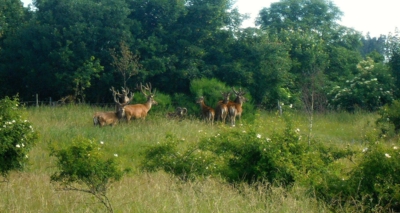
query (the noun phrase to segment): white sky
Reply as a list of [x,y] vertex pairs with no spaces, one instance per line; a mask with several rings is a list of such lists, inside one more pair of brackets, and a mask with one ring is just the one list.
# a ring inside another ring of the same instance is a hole
[[[382,34],[386,35],[390,32],[394,32],[396,27],[400,29],[400,14],[398,11],[400,0],[332,0],[333,2],[343,13],[341,24],[361,32],[365,35],[368,31],[372,37],[377,37]],[[278,0],[236,0],[235,8],[236,6],[241,14],[247,13],[251,15],[251,19],[246,21],[242,24],[245,26],[254,26],[254,20],[260,10],[265,7],[269,7],[271,3],[280,1]],[[26,7],[32,0],[22,0]]]
[[[343,13],[343,15],[340,24],[358,31],[361,31],[364,35],[369,31],[371,37],[377,37],[382,34],[387,36],[389,32],[394,32],[396,27],[400,29],[400,14],[398,8],[400,1],[398,0],[331,0]],[[280,0],[236,0],[235,8],[236,6],[241,14],[247,13],[251,14],[252,20],[247,20],[242,24],[245,26],[254,26],[254,20],[260,10],[265,7],[269,7],[271,3],[278,2]]]

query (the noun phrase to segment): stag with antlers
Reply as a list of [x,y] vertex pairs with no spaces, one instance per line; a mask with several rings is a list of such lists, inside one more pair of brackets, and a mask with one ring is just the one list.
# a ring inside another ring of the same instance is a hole
[[201,109],[203,118],[204,119],[206,123],[211,123],[212,126],[213,124],[213,123],[215,115],[215,110],[212,108],[208,106],[204,103],[204,97],[202,96],[196,101],[196,103],[200,104]]
[[223,96],[223,100],[219,101],[215,109],[215,116],[217,121],[222,121],[223,125],[225,122],[226,118],[228,115],[228,108],[229,98],[231,93],[229,92],[223,93],[225,92],[221,92],[222,96]]
[[101,127],[107,125],[115,126],[125,115],[125,111],[124,107],[131,101],[133,97],[133,93],[132,92],[129,98],[128,95],[126,100],[125,98],[125,103],[120,103],[117,99],[117,94],[113,92],[114,101],[116,104],[116,109],[115,111],[101,112],[96,112],[93,117],[93,122],[95,126],[98,125]]
[[[155,89],[152,93],[152,88],[151,83],[149,83],[144,86],[141,83],[139,88],[139,86],[136,87],[145,95],[146,99],[147,97],[147,102],[143,104],[139,104],[129,105],[125,106],[125,116],[127,120],[128,124],[132,118],[134,119],[138,119],[140,118],[144,120],[152,106],[152,105],[156,105],[158,104],[154,99],[154,95],[155,97],[156,90]],[[146,92],[147,90],[149,93],[148,95]]]
[[228,117],[230,121],[232,126],[235,126],[235,120],[237,116],[239,120],[241,118],[242,110],[243,112],[242,106],[246,99],[244,96],[245,95],[245,91],[244,93],[241,88],[237,92],[232,86],[232,89],[236,96],[236,98],[233,102],[231,101],[227,104],[228,108]]

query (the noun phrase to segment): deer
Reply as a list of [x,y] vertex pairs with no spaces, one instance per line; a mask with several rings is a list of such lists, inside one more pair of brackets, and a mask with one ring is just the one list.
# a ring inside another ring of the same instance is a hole
[[[129,105],[125,106],[125,116],[127,120],[128,124],[132,118],[135,119],[139,119],[139,118],[144,120],[152,106],[152,105],[156,105],[158,104],[154,99],[154,95],[155,97],[156,90],[155,89],[152,93],[152,88],[151,83],[147,84],[147,82],[145,87],[141,83],[139,88],[139,86],[136,87],[143,93],[143,95],[147,98],[147,102],[143,104],[137,104]],[[148,95],[146,92],[147,90],[149,93]]]
[[215,115],[216,121],[222,121],[222,123],[225,123],[226,119],[226,118],[228,115],[228,108],[229,98],[231,93],[229,92],[223,93],[225,92],[221,92],[222,96],[223,96],[223,100],[222,100],[218,102],[216,107],[215,108]]
[[167,118],[177,118],[182,119],[185,115],[186,117],[187,112],[187,108],[183,107],[177,107],[174,112],[171,112],[167,113]]
[[195,102],[199,104],[200,104],[201,109],[203,118],[206,123],[211,123],[212,126],[213,124],[213,123],[215,115],[215,110],[211,107],[207,106],[204,102],[204,97],[202,96]]
[[101,112],[95,112],[93,118],[93,122],[95,126],[98,125],[101,127],[108,125],[114,126],[115,125],[125,116],[125,111],[124,107],[131,101],[133,97],[133,93],[131,93],[131,96],[127,98],[125,103],[121,103],[117,100],[117,96],[114,92],[113,94],[114,98],[114,102],[116,103],[116,109],[115,111]]
[[232,86],[232,89],[236,96],[236,99],[232,102],[233,101],[229,101],[227,105],[228,107],[228,117],[232,126],[235,126],[235,120],[237,116],[239,120],[241,118],[242,110],[243,112],[242,106],[246,99],[244,96],[245,95],[245,91],[244,93],[241,88],[237,92]]

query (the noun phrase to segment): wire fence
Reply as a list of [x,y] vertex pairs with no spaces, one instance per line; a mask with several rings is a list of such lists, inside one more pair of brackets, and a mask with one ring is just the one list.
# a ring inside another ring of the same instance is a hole
[[69,105],[81,105],[98,107],[107,108],[114,107],[116,103],[112,102],[96,103],[84,102],[67,100],[67,101],[64,99],[53,101],[51,97],[47,98],[44,99],[46,100],[39,100],[39,98],[37,94],[34,101],[21,101],[20,103],[25,106],[27,107],[31,107],[48,106],[57,107]]

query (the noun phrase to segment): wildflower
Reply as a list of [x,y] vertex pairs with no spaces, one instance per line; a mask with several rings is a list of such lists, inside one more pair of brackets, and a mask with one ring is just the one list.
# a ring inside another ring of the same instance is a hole
[[261,138],[261,135],[259,134],[257,134],[257,138]]
[[17,121],[13,120],[12,119],[12,123],[15,123]]
[[266,141],[270,142],[272,140],[270,138],[266,138]]
[[298,128],[294,131],[297,133],[301,132],[300,131],[300,129]]
[[198,130],[198,132],[202,132],[202,130]]
[[15,146],[18,148],[20,148],[20,145],[18,144]]
[[114,154],[114,157],[118,157],[118,154]]
[[289,107],[292,108],[293,106],[293,104],[290,104]]
[[246,131],[244,130],[241,132],[246,133]]
[[361,151],[365,153],[367,150],[368,152],[368,148],[365,148]]
[[21,143],[22,147],[26,146],[22,143],[22,145]]
[[105,143],[102,141],[100,141],[100,144],[103,145]]
[[394,146],[393,149],[397,150],[399,148],[396,146]]
[[385,157],[390,158],[392,157],[388,154],[386,153],[385,153]]
[[25,155],[25,158],[28,158],[28,155]]
[[266,149],[264,147],[263,151],[266,152]]

